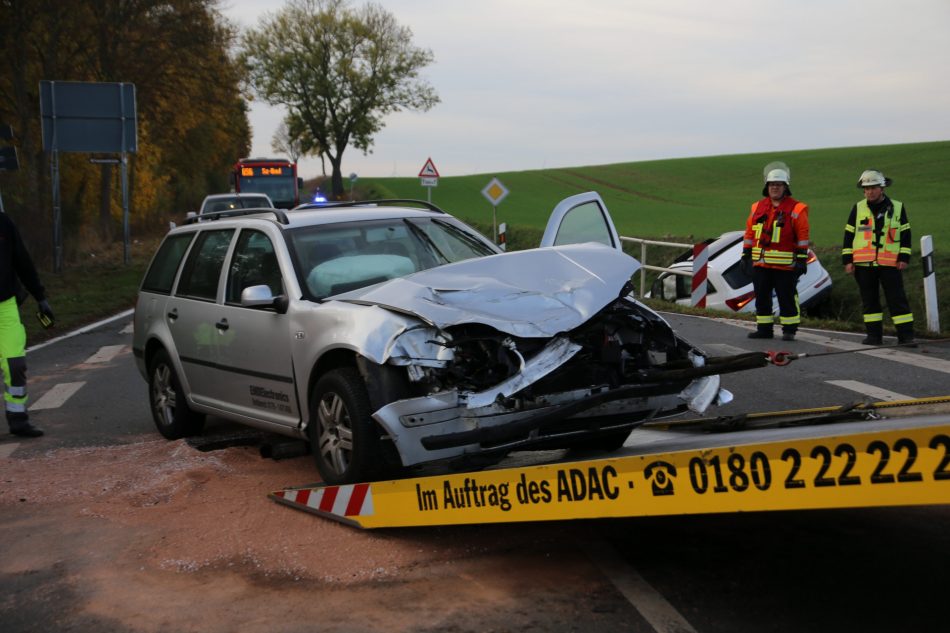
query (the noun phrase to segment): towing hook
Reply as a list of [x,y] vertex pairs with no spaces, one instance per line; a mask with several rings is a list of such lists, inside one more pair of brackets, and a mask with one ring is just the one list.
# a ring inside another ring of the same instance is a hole
[[767,358],[770,363],[777,366],[784,366],[789,364],[794,359],[798,358],[798,356],[787,351],[767,351]]

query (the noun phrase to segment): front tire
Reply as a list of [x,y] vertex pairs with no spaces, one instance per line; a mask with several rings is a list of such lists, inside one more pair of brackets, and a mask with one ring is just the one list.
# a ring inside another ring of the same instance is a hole
[[150,364],[149,377],[149,386],[150,406],[157,429],[162,436],[170,440],[174,440],[200,434],[204,427],[205,416],[191,410],[187,403],[175,370],[167,352],[163,349],[156,353]]
[[381,454],[379,433],[372,418],[365,384],[356,368],[349,367],[331,370],[318,380],[312,392],[310,403],[310,421],[308,427],[311,449],[318,469],[324,482],[333,485],[371,481],[381,472],[383,465]]

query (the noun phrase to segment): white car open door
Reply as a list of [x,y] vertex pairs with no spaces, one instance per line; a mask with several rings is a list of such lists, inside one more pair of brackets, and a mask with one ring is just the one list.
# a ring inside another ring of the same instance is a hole
[[593,242],[605,244],[622,252],[622,245],[610,215],[604,202],[596,192],[587,192],[569,197],[561,201],[553,210],[541,241],[541,246],[554,246],[570,244]]

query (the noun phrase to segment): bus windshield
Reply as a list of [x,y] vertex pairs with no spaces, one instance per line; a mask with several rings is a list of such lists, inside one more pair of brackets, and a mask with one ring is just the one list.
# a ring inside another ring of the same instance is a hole
[[275,207],[284,208],[292,208],[296,204],[295,179],[293,173],[289,171],[288,175],[266,176],[238,176],[237,190],[242,193],[263,193],[268,195],[273,202]]

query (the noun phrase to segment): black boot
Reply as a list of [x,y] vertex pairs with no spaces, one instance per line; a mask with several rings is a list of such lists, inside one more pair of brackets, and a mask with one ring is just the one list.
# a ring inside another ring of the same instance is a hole
[[22,420],[24,421],[10,422],[10,433],[17,436],[26,437],[37,437],[45,435],[43,431],[29,422],[29,420]]
[[866,323],[867,336],[860,342],[864,345],[875,345],[873,346],[881,345],[883,341],[883,326],[881,322],[876,322],[874,323]]
[[915,337],[912,325],[908,327],[907,325],[902,325],[897,328],[898,343],[906,347],[918,347],[915,341]]
[[771,326],[762,327],[764,326],[758,326],[757,330],[748,334],[747,337],[751,339],[772,339],[774,335]]
[[794,341],[796,334],[797,330],[794,328],[787,328],[783,329],[783,333],[782,337],[783,341]]

